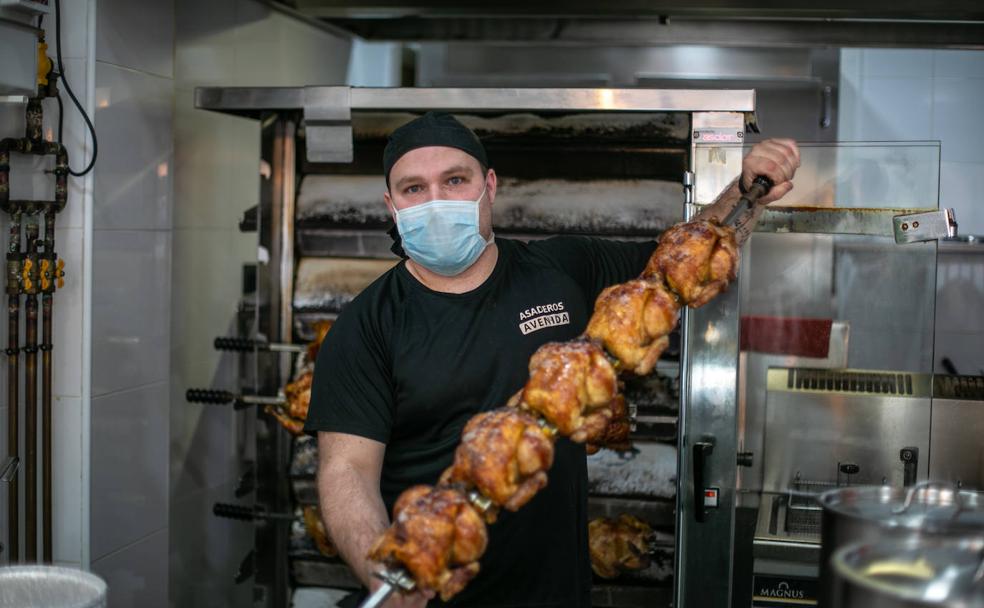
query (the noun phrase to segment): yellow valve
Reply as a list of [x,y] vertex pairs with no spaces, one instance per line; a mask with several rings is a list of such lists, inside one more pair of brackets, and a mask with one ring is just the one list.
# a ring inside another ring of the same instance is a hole
[[57,288],[60,289],[64,287],[64,282],[63,278],[65,274],[64,269],[64,260],[60,259],[57,261],[56,268],[55,276],[57,279]]
[[41,291],[45,292],[51,287],[51,279],[52,277],[50,272],[51,268],[50,260],[46,259],[42,259],[40,263],[40,273]]
[[48,75],[52,70],[52,63],[50,59],[46,54],[48,46],[42,38],[38,44],[37,71],[37,85],[48,85]]
[[29,259],[25,259],[22,270],[22,285],[24,290],[28,292],[33,291],[33,282],[31,281],[30,274],[31,270],[33,267],[33,262]]

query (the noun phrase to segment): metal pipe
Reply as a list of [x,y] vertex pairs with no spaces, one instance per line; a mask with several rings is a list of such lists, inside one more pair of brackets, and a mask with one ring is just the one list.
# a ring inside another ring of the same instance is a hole
[[44,215],[44,265],[41,278],[42,296],[42,384],[42,498],[42,558],[45,563],[53,563],[52,534],[53,527],[52,518],[52,379],[52,328],[53,295],[58,277],[54,247],[55,221],[55,211],[49,208]]
[[25,226],[27,246],[27,252],[22,273],[22,285],[27,294],[26,303],[25,348],[25,461],[25,560],[30,563],[37,562],[37,463],[38,459],[37,448],[37,328],[38,314],[37,281],[38,242],[39,228],[37,223],[30,223]]
[[[19,356],[20,286],[20,267],[22,255],[20,251],[20,232],[21,212],[13,212],[11,217],[7,258],[8,326],[8,346],[6,350],[8,367],[8,455],[14,459],[19,459]],[[19,495],[18,476],[15,474],[8,484],[8,558],[11,563],[16,563],[20,560],[19,543]],[[0,154],[0,165],[2,163],[4,149]]]

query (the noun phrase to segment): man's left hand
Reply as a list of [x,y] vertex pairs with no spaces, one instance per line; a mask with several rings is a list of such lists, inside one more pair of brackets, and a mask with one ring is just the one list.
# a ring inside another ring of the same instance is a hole
[[750,152],[743,158],[741,180],[746,191],[757,176],[767,176],[774,184],[770,192],[759,199],[758,203],[764,205],[780,199],[793,188],[792,179],[796,170],[800,165],[800,154],[799,149],[795,141],[791,139],[768,139],[754,145]]

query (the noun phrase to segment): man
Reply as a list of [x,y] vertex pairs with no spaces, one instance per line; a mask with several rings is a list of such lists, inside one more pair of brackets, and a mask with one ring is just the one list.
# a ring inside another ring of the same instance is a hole
[[[389,524],[388,514],[399,492],[416,483],[433,484],[451,462],[463,426],[474,413],[502,406],[526,381],[529,356],[545,342],[570,340],[584,331],[598,293],[606,286],[638,276],[656,245],[576,237],[560,237],[527,243],[493,237],[492,214],[498,179],[477,136],[448,114],[429,113],[394,131],[383,154],[387,188],[383,196],[409,258],[380,277],[349,305],[328,334],[317,360],[307,431],[318,432],[320,458],[318,483],[322,514],[331,537],[359,579],[371,589],[380,583],[370,574],[381,566],[366,561],[368,549]],[[546,488],[517,513],[504,513],[489,529],[490,542],[477,577],[450,604],[458,606],[589,607],[591,578],[587,548],[585,452],[582,446],[560,438]],[[744,160],[741,181],[746,188],[758,174],[768,176],[776,184],[762,204],[788,193],[799,158],[795,142],[775,140],[756,145]],[[740,198],[736,183],[704,215],[722,218]],[[388,606],[421,607],[430,599],[419,593],[389,600]]]

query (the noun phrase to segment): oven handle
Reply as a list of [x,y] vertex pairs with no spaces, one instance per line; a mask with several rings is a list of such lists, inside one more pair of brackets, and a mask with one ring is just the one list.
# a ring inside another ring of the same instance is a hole
[[695,443],[693,447],[692,477],[693,485],[694,510],[695,518],[698,523],[703,523],[706,517],[705,502],[705,479],[706,461],[708,457],[713,451],[714,445],[713,438],[704,438],[704,440]]

